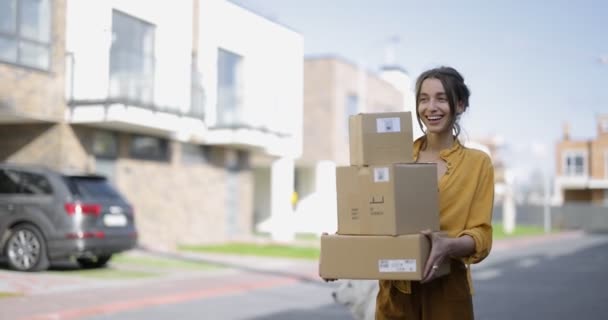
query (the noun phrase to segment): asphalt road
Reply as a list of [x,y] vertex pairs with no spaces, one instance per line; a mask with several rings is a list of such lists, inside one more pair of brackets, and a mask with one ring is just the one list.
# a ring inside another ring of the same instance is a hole
[[[64,276],[0,272],[0,282],[10,283],[16,280],[33,288],[24,297],[0,299],[0,319],[91,319],[95,320],[180,319],[273,320],[326,319],[344,320],[351,319],[348,309],[332,301],[331,292],[337,283],[324,283],[315,278],[315,262],[293,264],[288,261],[264,261],[255,266],[253,261],[240,266],[211,273],[186,275],[176,274],[173,278],[124,282],[109,282],[104,280],[86,281]],[[607,319],[608,310],[608,235],[579,235],[572,237],[556,237],[548,240],[497,244],[490,257],[472,269],[476,292],[474,299],[477,319],[582,319]],[[74,283],[66,283],[64,279],[69,279]]]
[[573,241],[563,241],[524,248],[515,252],[507,252],[502,255],[496,255],[484,268],[480,268],[475,284],[477,292],[474,298],[477,319],[507,320],[516,319],[556,320],[563,319],[608,319],[608,236],[587,236]]
[[[474,300],[477,319],[507,320],[520,319],[550,320],[563,319],[607,319],[608,309],[608,236],[587,235],[574,239],[565,239],[538,244],[526,245],[496,252],[482,264],[474,268],[475,295]],[[314,319],[352,319],[345,307],[335,304],[330,296],[333,285],[316,282],[297,282],[292,284],[230,296],[224,296],[137,310],[124,313],[90,318],[95,320],[158,319],[241,319],[245,320]]]

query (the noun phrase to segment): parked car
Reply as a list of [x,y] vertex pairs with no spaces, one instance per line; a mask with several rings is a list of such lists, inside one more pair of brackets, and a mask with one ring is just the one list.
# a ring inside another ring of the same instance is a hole
[[12,269],[23,271],[38,271],[47,269],[52,261],[73,258],[84,268],[102,267],[110,260],[113,254],[134,248],[137,242],[137,233],[135,225],[133,208],[126,200],[109,182],[104,176],[87,174],[74,174],[55,171],[41,166],[20,165],[1,163],[0,168],[0,253]]

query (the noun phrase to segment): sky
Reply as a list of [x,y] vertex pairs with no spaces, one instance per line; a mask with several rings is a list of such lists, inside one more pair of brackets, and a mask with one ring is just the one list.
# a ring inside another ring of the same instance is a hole
[[371,70],[378,70],[384,60],[385,47],[392,37],[399,39],[396,49],[396,62],[406,69],[413,80],[426,69],[442,65],[453,66],[462,73],[471,91],[470,107],[462,118],[463,135],[470,138],[496,136],[504,142],[502,156],[518,179],[525,179],[531,171],[542,170],[553,174],[555,166],[554,150],[556,142],[561,139],[563,123],[568,121],[573,139],[592,139],[597,135],[596,114],[608,112],[608,1],[596,0],[567,1],[493,0],[425,1],[391,0],[232,0],[232,2],[251,10],[298,32],[303,35],[305,55],[337,55],[351,61],[361,63]]

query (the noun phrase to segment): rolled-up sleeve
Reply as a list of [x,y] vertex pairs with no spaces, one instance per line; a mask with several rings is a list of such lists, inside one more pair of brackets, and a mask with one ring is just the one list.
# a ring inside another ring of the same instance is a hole
[[494,170],[490,158],[485,158],[481,166],[481,170],[468,217],[466,225],[466,229],[459,233],[458,236],[467,235],[471,236],[475,243],[475,251],[471,256],[463,258],[467,264],[478,263],[488,256],[492,246],[492,228],[491,224],[494,199]]

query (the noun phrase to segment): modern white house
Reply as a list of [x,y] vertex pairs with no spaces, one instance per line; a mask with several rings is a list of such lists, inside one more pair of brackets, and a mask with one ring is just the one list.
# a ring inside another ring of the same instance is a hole
[[142,244],[168,246],[184,243],[218,242],[252,235],[260,223],[267,222],[276,238],[289,238],[283,220],[293,212],[291,198],[294,182],[294,159],[302,154],[303,38],[296,32],[225,0],[161,1],[117,0],[99,1],[66,0],[66,102],[65,121],[74,128],[74,137],[86,159],[82,166],[88,170],[107,174],[135,206]]

